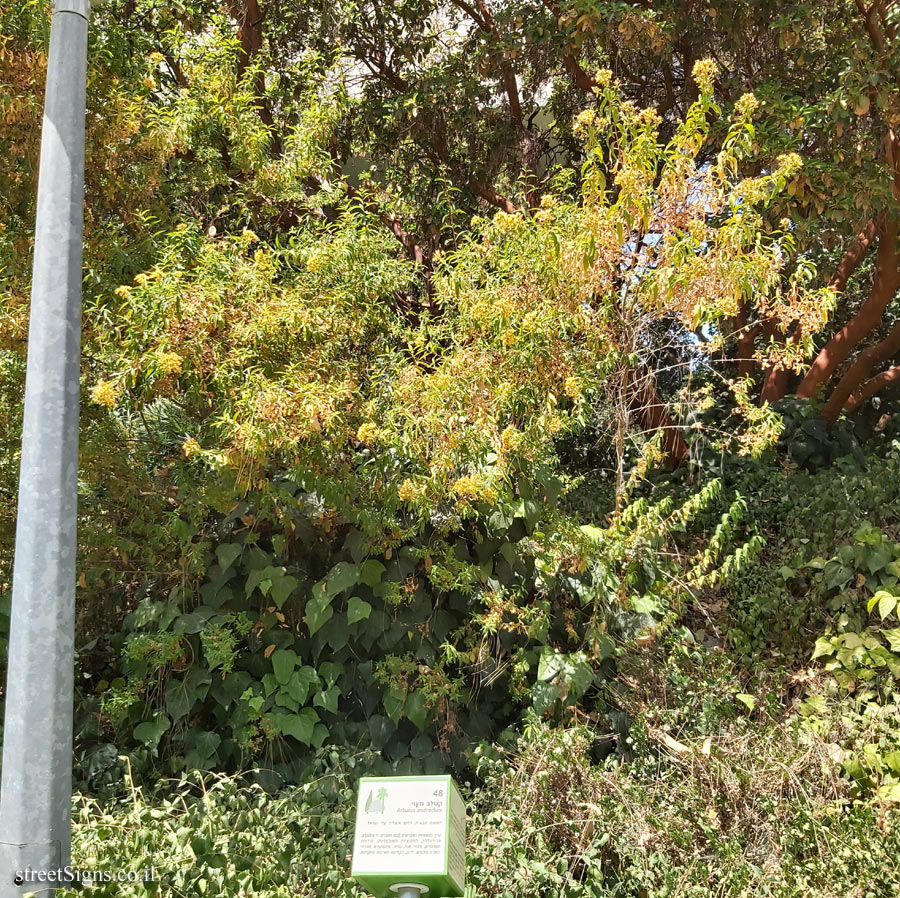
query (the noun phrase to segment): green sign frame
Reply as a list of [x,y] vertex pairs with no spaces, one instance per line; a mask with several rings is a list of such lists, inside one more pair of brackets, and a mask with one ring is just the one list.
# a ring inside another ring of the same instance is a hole
[[377,898],[393,898],[399,884],[421,886],[427,898],[462,898],[465,893],[465,805],[456,784],[450,775],[425,776],[363,777],[359,783],[351,876]]

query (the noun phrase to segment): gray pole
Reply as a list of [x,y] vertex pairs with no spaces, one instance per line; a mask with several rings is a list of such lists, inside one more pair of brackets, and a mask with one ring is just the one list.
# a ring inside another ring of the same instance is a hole
[[0,795],[0,898],[11,898],[24,892],[48,893],[47,879],[27,877],[20,885],[15,882],[17,871],[56,871],[69,863],[71,826],[75,567],[83,216],[84,149],[87,42],[89,0],[56,0],[52,21],[42,131],[14,567]]

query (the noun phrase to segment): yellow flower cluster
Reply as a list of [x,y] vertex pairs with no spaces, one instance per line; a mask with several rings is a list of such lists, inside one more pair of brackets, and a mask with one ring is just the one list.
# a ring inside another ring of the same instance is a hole
[[692,72],[692,77],[702,91],[711,89],[715,78],[719,72],[719,68],[716,62],[712,59],[706,58],[707,59],[698,60],[694,65]]
[[127,285],[120,285],[115,289],[114,294],[122,298],[126,298],[130,295],[131,291],[131,287]]
[[620,187],[623,193],[632,196],[636,196],[642,193],[645,189],[647,185],[647,178],[646,174],[635,167],[631,166],[627,166],[620,169],[617,173],[614,180],[615,184]]
[[244,229],[241,235],[243,239],[252,244],[257,243],[259,239],[256,233],[249,229]]
[[498,229],[502,233],[508,233],[517,230],[524,220],[521,215],[517,213],[507,213],[501,210],[497,212],[494,218],[494,222]]
[[570,376],[565,379],[564,386],[564,391],[567,396],[573,400],[577,400],[581,398],[583,393],[581,384],[578,378]]
[[404,502],[414,502],[422,497],[424,492],[422,487],[416,485],[411,479],[408,478],[403,481],[398,490],[398,498]]
[[657,110],[651,107],[647,107],[640,110],[638,114],[637,119],[640,124],[647,125],[653,128],[658,128],[662,122],[662,118],[657,111]]
[[96,404],[105,406],[110,409],[114,408],[116,404],[116,394],[114,386],[109,380],[100,380],[94,386],[91,391],[91,400]]
[[513,452],[517,450],[521,444],[524,438],[524,434],[515,427],[515,425],[509,424],[502,432],[500,436],[500,441],[501,449],[505,452]]
[[592,107],[579,113],[576,117],[573,124],[573,130],[576,135],[585,136],[595,124],[596,120],[596,112]]
[[761,177],[747,178],[741,181],[736,185],[735,190],[745,201],[751,204],[756,204],[762,202],[767,198],[768,194],[766,187],[766,179]]
[[456,480],[452,487],[453,491],[461,501],[471,502],[480,500],[490,503],[496,501],[498,494],[496,489],[485,481],[480,474],[464,475],[464,476]]
[[740,98],[735,105],[735,113],[737,117],[750,117],[760,105],[759,99],[752,93],[745,93]]
[[595,76],[596,83],[601,87],[607,87],[611,85],[613,76],[611,70],[607,69],[599,69]]
[[185,457],[189,459],[194,457],[200,453],[202,449],[198,441],[193,438],[187,438],[182,445],[182,451]]
[[380,429],[372,421],[366,421],[359,428],[356,435],[357,441],[365,445],[372,445],[380,438]]
[[789,176],[802,169],[803,161],[800,155],[794,152],[780,155],[776,160],[776,165],[780,171]]
[[172,352],[160,352],[158,359],[160,369],[167,375],[181,374],[183,370],[183,359],[178,353]]

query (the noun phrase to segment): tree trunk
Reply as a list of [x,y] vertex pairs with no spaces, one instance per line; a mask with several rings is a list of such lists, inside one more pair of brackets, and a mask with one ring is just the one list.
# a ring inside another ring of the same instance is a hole
[[636,372],[630,374],[631,392],[628,401],[629,410],[636,416],[643,430],[651,433],[662,432],[662,448],[668,464],[672,467],[679,467],[688,457],[689,449],[665,403],[660,398],[650,376],[646,374],[640,375]]
[[898,230],[897,219],[887,218],[879,227],[873,222],[868,223],[849,249],[830,284],[837,289],[843,289],[850,275],[860,264],[876,234],[879,240],[876,272],[869,295],[855,316],[828,341],[818,354],[797,391],[800,398],[811,398],[845,360],[859,343],[880,324],[885,310],[897,288],[898,255],[896,246]]

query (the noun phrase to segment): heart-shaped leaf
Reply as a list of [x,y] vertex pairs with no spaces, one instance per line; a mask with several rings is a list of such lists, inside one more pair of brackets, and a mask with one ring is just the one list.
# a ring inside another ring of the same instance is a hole
[[289,649],[279,649],[273,653],[271,658],[273,669],[277,682],[281,685],[287,685],[291,679],[294,671],[297,665],[298,658],[295,652]]
[[278,713],[269,715],[269,719],[274,729],[281,734],[290,736],[307,745],[311,744],[315,727],[319,720],[319,716],[315,710],[307,707],[295,714],[284,714]]
[[372,609],[371,604],[355,596],[349,599],[347,610],[347,622],[351,625],[370,616]]
[[290,575],[286,575],[273,581],[270,590],[271,597],[279,609],[283,606],[287,599],[292,595],[299,585],[299,581],[294,577]]

